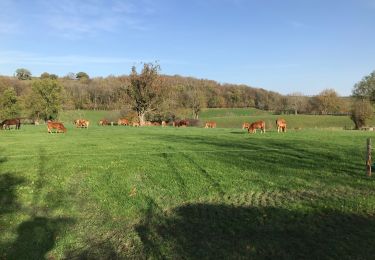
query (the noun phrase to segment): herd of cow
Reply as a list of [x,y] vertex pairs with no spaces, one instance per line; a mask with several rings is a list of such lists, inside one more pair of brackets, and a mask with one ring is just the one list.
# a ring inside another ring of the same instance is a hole
[[[117,123],[118,125],[139,127],[140,126],[159,126],[166,127],[169,123],[165,121],[160,122],[153,122],[147,121],[142,124],[135,122],[130,123],[128,119],[119,119]],[[249,133],[256,133],[256,129],[260,129],[261,133],[265,133],[266,128],[265,121],[260,120],[252,123],[244,122],[241,129],[247,129]],[[47,123],[47,128],[49,134],[53,132],[58,133],[66,133],[67,131],[66,127],[60,122],[50,121],[50,119]],[[21,121],[18,117],[14,119],[6,119],[0,123],[0,129],[10,129],[11,126],[15,126],[15,129],[20,129]],[[287,125],[285,119],[277,119],[276,122],[277,132],[286,132]],[[88,128],[90,123],[87,119],[77,119],[72,123],[78,128]],[[185,127],[189,126],[189,120],[177,120],[172,122],[173,127]],[[205,128],[216,128],[216,122],[210,121],[205,123]],[[113,125],[113,121],[112,123],[105,119],[99,120],[99,125],[103,126],[108,125]]]

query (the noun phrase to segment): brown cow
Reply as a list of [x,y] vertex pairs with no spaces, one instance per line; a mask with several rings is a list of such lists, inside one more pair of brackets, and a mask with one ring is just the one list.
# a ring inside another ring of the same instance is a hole
[[287,128],[286,120],[281,118],[276,120],[277,131],[280,132],[286,132],[286,126]]
[[52,133],[52,130],[55,129],[56,131],[56,133],[62,132],[65,133],[67,132],[67,130],[61,122],[59,122],[47,121],[47,127],[48,133]]
[[103,119],[99,121],[99,125],[103,126],[108,125],[110,124],[108,120],[107,119]]
[[212,121],[208,122],[206,122],[205,127],[206,128],[216,128],[216,122]]
[[74,123],[77,128],[88,128],[89,124],[89,121],[85,119],[78,119],[74,120]]
[[129,120],[124,118],[120,119],[118,119],[118,125],[122,125],[127,126],[129,125]]
[[138,122],[133,122],[132,125],[134,127],[139,127],[140,125],[140,123]]
[[20,129],[21,123],[20,119],[16,118],[14,119],[7,119],[1,122],[0,125],[0,129],[6,129],[10,130],[10,126],[13,125],[15,125],[15,129]]
[[248,129],[250,127],[250,123],[246,122],[244,122],[242,126],[242,129]]
[[178,121],[174,121],[173,124],[174,127],[187,127],[189,125],[189,121],[187,120],[176,120]]
[[265,133],[265,121],[257,121],[252,123],[251,123],[248,129],[248,133],[256,133],[256,129],[260,129],[261,131],[261,133]]
[[163,126],[161,127],[166,127],[167,126],[167,122],[166,121],[162,121],[161,125]]

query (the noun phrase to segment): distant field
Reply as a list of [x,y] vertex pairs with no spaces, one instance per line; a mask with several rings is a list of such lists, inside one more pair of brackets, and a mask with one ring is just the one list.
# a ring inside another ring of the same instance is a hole
[[[299,259],[373,259],[375,235],[375,179],[366,177],[364,171],[365,142],[367,137],[375,137],[374,133],[357,131],[306,129],[279,134],[274,131],[263,134],[249,135],[237,127],[212,129],[195,128],[149,127],[139,128],[111,126],[101,127],[94,125],[88,129],[77,129],[68,123],[68,134],[47,134],[46,126],[22,126],[20,131],[0,131],[0,259],[129,259],[236,259],[240,258]],[[84,112],[83,116],[95,121],[108,112]],[[219,121],[220,113],[215,110],[217,122],[236,122],[237,113]],[[70,112],[61,116],[67,122],[77,115]]]
[[[288,126],[289,129],[300,128],[306,129],[317,128],[325,128],[348,129],[354,128],[354,125],[349,116],[339,116],[303,115],[275,115],[270,112],[260,110],[252,108],[248,108],[244,109],[240,108],[235,108],[233,109],[228,108],[224,109],[206,109],[201,112],[200,119],[203,127],[204,122],[213,120],[217,122],[217,126],[221,128],[241,128],[243,122],[251,122],[259,120],[265,120],[267,129],[275,130],[275,123],[276,119],[281,117],[287,120]],[[81,118],[86,118],[90,120],[92,124],[96,124],[100,119],[105,118],[111,119],[116,122],[120,115],[119,111],[98,111],[76,110],[74,111],[64,111],[60,116],[60,120],[61,120],[70,124],[74,119]],[[368,123],[375,127],[375,118]]]

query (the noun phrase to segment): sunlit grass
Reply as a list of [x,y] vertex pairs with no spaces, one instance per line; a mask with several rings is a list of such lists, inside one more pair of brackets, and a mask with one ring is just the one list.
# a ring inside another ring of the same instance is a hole
[[[187,258],[343,258],[371,258],[375,236],[375,181],[365,176],[364,168],[365,142],[367,137],[374,137],[373,133],[356,131],[304,129],[280,134],[270,131],[265,134],[250,135],[238,128],[205,129],[201,128],[121,127],[101,127],[94,125],[88,129],[77,129],[68,123],[68,134],[48,134],[45,126],[22,126],[20,131],[0,131],[0,253],[0,258],[10,259],[71,258]],[[93,113],[85,115],[93,119],[103,116]]]

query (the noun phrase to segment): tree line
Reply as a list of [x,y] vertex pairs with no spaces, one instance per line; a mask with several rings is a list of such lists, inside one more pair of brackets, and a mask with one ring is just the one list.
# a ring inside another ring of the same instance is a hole
[[320,114],[324,115],[333,114],[337,115],[346,114],[353,114],[353,100],[362,99],[362,104],[375,102],[375,90],[370,91],[368,86],[375,74],[373,73],[366,79],[366,84],[359,82],[354,88],[352,97],[340,97],[334,89],[326,89],[315,96],[305,96],[301,93],[292,93],[288,95],[283,95],[279,93],[245,85],[223,84],[210,80],[190,77],[161,75],[159,64],[145,63],[139,72],[134,66],[128,75],[119,76],[97,77],[91,78],[86,72],[70,73],[63,77],[45,72],[38,77],[33,77],[30,71],[22,68],[16,70],[14,77],[0,76],[0,118],[4,118],[24,116],[30,118],[47,120],[56,118],[62,109],[69,110],[81,109],[98,110],[121,110],[124,116],[132,115],[142,120],[169,120],[177,116],[181,116],[182,111],[189,111],[187,116],[198,119],[200,111],[205,108],[239,108],[252,107],[273,112],[279,114]]

